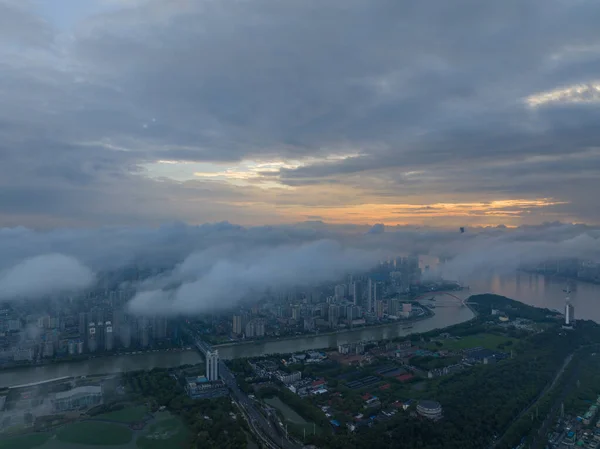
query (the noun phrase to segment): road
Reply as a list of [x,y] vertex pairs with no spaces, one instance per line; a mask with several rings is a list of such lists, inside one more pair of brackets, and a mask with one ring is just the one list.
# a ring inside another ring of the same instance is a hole
[[522,410],[520,414],[515,417],[502,435],[492,443],[489,447],[489,449],[493,449],[501,442],[508,431],[512,426],[516,422],[523,416],[529,412],[546,393],[552,389],[560,378],[564,371],[571,361],[575,353],[573,352],[566,357],[561,367],[557,372],[551,383],[548,384],[544,389],[526,408]]
[[[270,449],[301,449],[302,446],[294,443],[287,438],[283,437],[275,425],[261,414],[253,400],[239,388],[235,377],[222,360],[219,360],[219,376],[229,388],[235,401],[243,412],[252,430],[265,445]],[[195,343],[198,350],[204,355],[206,355],[206,351],[211,349],[209,345],[196,337]]]
[[244,392],[240,390],[233,375],[223,361],[219,361],[219,372],[222,379],[230,389],[234,398],[247,414],[250,423],[255,433],[259,434],[259,438],[269,440],[268,447],[275,447],[285,449],[298,449],[302,447],[295,444],[281,436],[273,424],[258,411],[255,404]]

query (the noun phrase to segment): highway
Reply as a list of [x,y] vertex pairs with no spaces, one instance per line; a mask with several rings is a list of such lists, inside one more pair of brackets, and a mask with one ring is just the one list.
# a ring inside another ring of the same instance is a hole
[[[260,413],[254,401],[252,400],[239,388],[235,377],[222,360],[219,360],[219,376],[229,388],[234,399],[244,414],[252,430],[265,445],[270,449],[301,449],[302,445],[297,444],[283,437],[273,423]],[[198,350],[205,356],[211,346],[196,337],[195,344]]]

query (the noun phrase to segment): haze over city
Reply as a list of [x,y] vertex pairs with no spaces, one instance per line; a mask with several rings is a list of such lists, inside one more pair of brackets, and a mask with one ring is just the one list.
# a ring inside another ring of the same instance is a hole
[[[342,259],[362,267],[400,251],[456,257],[449,269],[455,278],[485,266],[512,269],[524,260],[537,261],[558,254],[589,259],[597,257],[599,210],[595,194],[600,173],[600,154],[596,147],[598,107],[596,3],[579,1],[576,8],[561,1],[524,1],[482,5],[467,1],[420,4],[380,1],[292,1],[276,5],[269,1],[128,1],[110,0],[42,2],[4,0],[0,2],[0,60],[2,64],[0,125],[0,241],[3,296],[19,297],[40,291],[87,286],[98,270],[113,269],[142,260],[151,265],[156,258],[187,266],[210,248],[212,265],[232,259],[221,246],[236,244],[258,266],[289,250],[288,258],[314,251],[313,260],[328,255],[333,278]],[[65,276],[38,276],[48,265]]]
[[0,0],[0,449],[188,448],[273,449],[539,449],[600,448],[600,201],[600,1],[581,0]]

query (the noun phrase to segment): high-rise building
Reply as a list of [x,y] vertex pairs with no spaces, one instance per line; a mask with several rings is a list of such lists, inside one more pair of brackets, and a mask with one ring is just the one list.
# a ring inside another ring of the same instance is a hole
[[54,346],[53,341],[49,340],[44,343],[43,353],[45,358],[50,358],[54,356]]
[[105,339],[104,337],[105,349],[107,351],[112,351],[114,346],[114,340],[113,327],[111,322],[110,321],[106,321],[105,326]]
[[339,314],[340,316],[339,309],[340,309],[339,305],[334,304],[330,304],[332,305],[329,305],[328,316],[329,325],[332,327],[336,326],[338,324]]
[[138,333],[138,342],[140,347],[144,348],[148,347],[150,343],[150,336],[149,321],[147,317],[141,317],[137,319]]
[[565,325],[567,326],[571,326],[574,324],[575,320],[575,316],[574,307],[570,302],[571,301],[567,301],[565,305]]
[[132,339],[132,331],[131,324],[127,322],[126,323],[122,323],[119,327],[119,341],[121,345],[125,348],[129,348],[131,347]]
[[243,334],[248,321],[247,315],[244,313],[236,315],[233,316],[232,331],[233,334],[238,336]]
[[248,322],[245,328],[245,335],[247,338],[260,337],[264,336],[265,332],[265,323],[263,319],[255,319]]
[[295,320],[298,320],[300,317],[300,308],[296,306],[293,306],[291,310],[291,318]]
[[86,334],[87,326],[87,315],[85,312],[81,312],[80,314],[79,312],[79,325],[78,330],[79,328],[79,334],[81,338],[84,338]]
[[569,294],[572,292],[569,286],[564,290],[567,294],[565,301],[565,327],[572,327],[575,323],[575,313],[573,305],[571,303]]
[[393,299],[389,301],[388,306],[388,314],[390,315],[397,316],[400,312],[400,301],[397,299]]
[[360,310],[358,306],[354,305],[348,305],[346,308],[346,317],[348,321],[351,321],[359,318],[360,314]]
[[101,351],[105,349],[105,324],[103,320],[102,322],[98,322],[96,325],[96,332],[97,348]]
[[370,312],[373,310],[374,302],[374,296],[373,291],[375,286],[375,282],[371,279],[369,278],[367,286],[368,287],[366,308],[366,312]]
[[213,351],[207,351],[206,356],[206,378],[210,381],[217,381],[219,378],[219,367],[218,369],[219,362],[219,358],[218,349]]
[[315,322],[314,318],[310,317],[305,317],[304,319],[303,326],[304,330],[309,332],[313,331],[315,326]]
[[362,285],[359,281],[355,281],[351,283],[350,291],[350,295],[352,298],[354,305],[360,305],[362,302]]
[[375,310],[377,318],[382,318],[384,314],[384,301],[382,300],[376,300]]
[[383,299],[383,285],[381,282],[377,282],[370,278],[369,277],[368,284],[368,291],[366,308],[367,312],[373,312],[375,309],[375,305],[376,301]]
[[346,295],[346,285],[344,284],[339,284],[335,286],[334,291],[335,300],[340,301],[344,299]]
[[242,333],[242,319],[241,315],[235,315],[233,316],[232,329],[232,333],[235,335],[241,335]]
[[153,340],[165,340],[167,333],[167,321],[165,317],[156,316],[154,319],[153,328],[152,326],[153,336]]
[[97,343],[96,326],[94,322],[90,322],[88,326],[88,336],[87,334],[88,341],[87,343],[89,352],[96,352],[97,348]]

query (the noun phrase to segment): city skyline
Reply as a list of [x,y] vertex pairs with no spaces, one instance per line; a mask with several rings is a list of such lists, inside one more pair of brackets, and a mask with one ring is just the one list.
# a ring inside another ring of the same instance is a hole
[[247,226],[321,220],[333,224],[464,226],[536,224],[549,221],[600,224],[595,192],[600,176],[600,154],[597,149],[600,88],[597,77],[598,50],[596,17],[600,7],[597,3],[550,0],[486,3],[436,1],[417,5],[412,2],[292,1],[276,6],[268,0],[238,1],[60,0],[50,2],[2,0],[0,4],[0,97],[0,190],[0,227],[28,226],[36,229],[109,226],[155,226],[174,220],[195,224],[226,221]]

